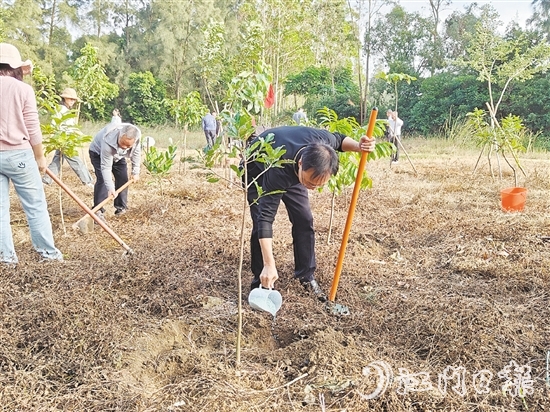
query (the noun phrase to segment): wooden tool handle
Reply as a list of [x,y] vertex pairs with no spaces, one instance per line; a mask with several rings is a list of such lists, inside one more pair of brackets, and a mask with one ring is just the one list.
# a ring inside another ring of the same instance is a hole
[[[111,195],[94,207],[94,208],[90,210],[94,213],[101,209],[106,204],[111,200],[113,199],[113,195]],[[133,179],[130,179],[129,181],[122,186],[115,192],[117,195],[129,186],[133,181]],[[72,225],[73,229],[77,229],[78,227],[80,222],[89,217],[89,215],[85,215],[75,223]]]

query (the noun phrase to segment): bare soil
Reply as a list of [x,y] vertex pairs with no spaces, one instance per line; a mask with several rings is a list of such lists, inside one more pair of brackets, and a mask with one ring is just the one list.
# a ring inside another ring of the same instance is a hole
[[[360,193],[335,302],[349,307],[350,316],[337,316],[306,293],[293,277],[292,238],[285,210],[281,205],[275,225],[274,245],[280,278],[276,285],[284,298],[275,322],[270,314],[251,310],[246,301],[250,280],[248,246],[249,217],[247,212],[243,281],[243,326],[241,364],[235,365],[242,195],[225,183],[207,184],[203,170],[176,171],[161,186],[144,172],[140,182],[130,187],[130,212],[116,218],[110,205],[107,215],[109,225],[135,252],[132,256],[99,227],[85,236],[69,228],[84,214],[75,202],[63,194],[66,235],[61,226],[56,186],[45,187],[57,244],[66,256],[65,263],[41,263],[31,246],[26,220],[13,193],[11,218],[20,264],[15,268],[0,267],[0,411],[550,411],[549,355],[550,347],[550,161],[539,155],[522,160],[528,176],[520,181],[529,189],[525,210],[519,214],[501,211],[499,190],[512,185],[513,177],[503,162],[503,177],[492,180],[486,158],[472,175],[477,153],[427,141],[405,141],[418,175],[403,156],[399,165],[390,167],[388,159],[370,163],[367,168],[374,188]],[[317,279],[327,292],[331,287],[352,189],[337,198],[331,240],[328,244],[331,193],[310,192],[317,233]],[[89,204],[92,190],[80,185],[66,166],[65,182]]]

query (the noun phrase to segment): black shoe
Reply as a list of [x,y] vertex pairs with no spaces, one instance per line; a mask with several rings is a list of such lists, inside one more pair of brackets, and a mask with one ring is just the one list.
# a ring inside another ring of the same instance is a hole
[[117,208],[114,213],[115,215],[119,216],[126,213],[127,211],[127,209],[119,208]]
[[106,219],[103,212],[102,211],[98,211],[95,213],[100,220],[104,223],[107,223]]
[[326,295],[323,291],[319,285],[316,280],[313,280],[309,281],[301,282],[302,286],[308,291],[312,293],[316,296],[318,300],[322,302],[326,302],[328,299]]

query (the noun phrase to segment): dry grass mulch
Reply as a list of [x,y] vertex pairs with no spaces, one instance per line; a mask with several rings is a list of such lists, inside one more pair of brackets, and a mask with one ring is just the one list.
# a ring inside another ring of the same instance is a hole
[[[514,179],[503,167],[504,178],[492,180],[486,158],[472,175],[477,154],[453,146],[422,141],[404,141],[418,174],[404,157],[391,169],[386,159],[367,165],[374,187],[360,194],[335,302],[349,306],[350,316],[334,316],[325,305],[306,295],[293,277],[291,228],[282,205],[276,219],[274,244],[280,279],[277,283],[284,302],[275,322],[269,314],[252,311],[245,301],[249,283],[248,242],[245,246],[242,359],[239,369],[235,364],[239,246],[242,206],[241,195],[222,183],[207,184],[203,172],[174,173],[162,189],[148,177],[130,188],[130,212],[118,218],[109,210],[108,224],[136,253],[130,256],[99,227],[85,237],[69,228],[82,214],[75,202],[64,196],[67,235],[63,233],[57,202],[57,187],[46,187],[56,240],[66,257],[66,263],[41,263],[31,247],[25,216],[14,199],[11,218],[20,264],[15,268],[0,267],[0,411],[8,411],[478,411],[541,411],[550,409],[547,356],[550,350],[550,162],[547,156],[530,156],[522,161],[528,175],[521,182],[529,190],[524,212],[507,214],[500,209],[499,191]],[[327,291],[331,285],[352,189],[336,199],[333,227],[329,228],[331,193],[310,193],[317,231],[317,278]],[[81,198],[91,202],[90,189],[79,186],[69,170],[65,180]]]

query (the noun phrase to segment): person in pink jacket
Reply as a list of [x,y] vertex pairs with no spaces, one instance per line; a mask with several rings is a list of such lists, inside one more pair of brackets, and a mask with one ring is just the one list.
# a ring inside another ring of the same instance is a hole
[[12,182],[28,221],[32,243],[35,249],[42,257],[44,261],[63,260],[62,253],[55,247],[51,223],[40,174],[45,172],[47,166],[42,144],[42,139],[35,95],[31,86],[23,82],[23,75],[31,73],[32,65],[29,60],[23,62],[17,47],[7,43],[0,43],[0,262],[7,264],[18,264],[10,223],[10,196],[9,183]]

